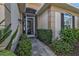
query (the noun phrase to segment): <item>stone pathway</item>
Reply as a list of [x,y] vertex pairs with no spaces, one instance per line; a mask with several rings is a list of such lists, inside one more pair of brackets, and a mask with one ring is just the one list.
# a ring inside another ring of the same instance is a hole
[[37,39],[35,38],[31,38],[32,44],[32,56],[55,56],[55,55],[48,46],[47,46],[43,43]]

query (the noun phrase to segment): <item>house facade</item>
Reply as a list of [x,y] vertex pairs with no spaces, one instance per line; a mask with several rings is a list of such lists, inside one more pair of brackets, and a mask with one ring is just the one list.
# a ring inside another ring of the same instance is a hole
[[52,3],[50,4],[45,4],[42,6],[41,7],[37,12],[37,29],[51,29],[52,31],[52,36],[53,38],[51,39],[55,39],[59,37],[60,35],[59,36],[61,29],[66,28],[70,28],[74,29],[75,28],[79,28],[79,10],[78,12],[79,9],[75,7],[70,4],[62,3]]
[[[37,11],[33,14],[32,13],[35,11],[30,12],[28,11],[26,12],[29,12],[30,15],[30,16],[28,16],[26,15],[26,30],[27,35],[31,35],[31,33],[29,34],[27,33],[28,31],[27,27],[28,28],[32,30],[33,31],[29,31],[32,32],[34,31],[34,35],[33,33],[34,36],[38,28],[39,29],[51,29],[52,31],[52,35],[54,40],[55,39],[59,37],[59,32],[60,34],[61,29],[66,28],[78,28],[79,26],[79,10],[78,12],[79,9],[75,7],[70,4],[64,3],[51,3],[37,4],[30,4],[32,3],[28,4],[30,3],[26,4],[26,9],[27,7],[32,9]],[[29,19],[33,19],[34,20],[32,24],[31,22],[33,21],[29,21],[29,23],[27,20]],[[27,23],[30,24],[30,25],[27,25]],[[33,26],[30,26],[31,24]],[[26,13],[27,15],[28,13]],[[32,17],[31,15],[33,15]]]
[[52,30],[52,39],[55,39],[59,37],[60,36],[59,34],[61,30],[61,29],[66,28],[74,28],[72,29],[77,28],[79,27],[79,9],[69,4],[63,3],[45,3],[41,4],[37,3],[38,4],[34,3],[25,3],[27,4],[23,3],[16,3],[18,4],[14,3],[10,4],[11,3],[8,3],[4,4],[0,4],[0,17],[1,15],[0,20],[1,23],[0,24],[0,29],[4,28],[9,25],[11,25],[10,30],[11,28],[12,32],[10,36],[6,39],[5,40],[2,44],[6,43],[5,44],[4,46],[3,44],[3,48],[5,48],[8,44],[10,40],[7,39],[12,37],[11,36],[16,30],[18,27],[18,31],[16,35],[15,39],[13,39],[12,43],[11,50],[14,51],[16,47],[21,34],[23,33],[23,32],[27,34],[28,37],[36,37],[37,33],[37,29],[48,29]]
[[[59,37],[59,32],[60,34],[61,29],[66,28],[78,28],[79,26],[79,10],[78,12],[79,9],[75,7],[70,4],[64,3],[51,3],[37,4],[34,3],[30,4],[32,3],[27,3],[26,6],[27,9],[25,10],[29,9],[27,8],[31,8],[27,11],[26,12],[25,16],[26,18],[25,17],[26,22],[25,20],[26,24],[26,28],[25,26],[26,30],[25,30],[27,34],[29,37],[31,34],[31,37],[35,35],[38,28],[39,29],[51,29],[52,31],[52,35],[54,40],[55,39]],[[29,29],[30,31],[28,32],[30,32],[30,34],[27,33],[28,31]],[[34,21],[27,21],[31,19]],[[32,10],[36,10],[35,13],[33,13],[34,11]],[[31,16],[26,16],[28,15],[29,15]],[[31,32],[35,32],[33,33],[31,33]]]

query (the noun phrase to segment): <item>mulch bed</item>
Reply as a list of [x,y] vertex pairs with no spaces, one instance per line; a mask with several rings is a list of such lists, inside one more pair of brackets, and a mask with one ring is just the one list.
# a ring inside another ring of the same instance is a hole
[[77,42],[74,46],[74,50],[72,52],[67,55],[66,55],[59,53],[55,53],[59,56],[79,56],[79,42]]
[[77,42],[74,47],[74,49],[71,55],[72,56],[79,56],[79,42]]
[[[70,53],[66,55],[61,53],[56,53],[53,51],[57,56],[79,56],[79,42],[77,42],[74,46],[74,50]],[[51,45],[46,44],[51,48],[52,49]]]

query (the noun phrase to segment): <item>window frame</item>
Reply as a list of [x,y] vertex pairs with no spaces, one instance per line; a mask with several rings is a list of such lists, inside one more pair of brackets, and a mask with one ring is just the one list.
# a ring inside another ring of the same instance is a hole
[[65,28],[65,24],[64,21],[65,23],[64,19],[65,21],[65,16],[66,14],[70,16],[67,17],[71,16],[72,19],[71,20],[72,23],[70,24],[70,28],[75,28],[75,18],[72,14],[66,13],[61,13],[61,28]]

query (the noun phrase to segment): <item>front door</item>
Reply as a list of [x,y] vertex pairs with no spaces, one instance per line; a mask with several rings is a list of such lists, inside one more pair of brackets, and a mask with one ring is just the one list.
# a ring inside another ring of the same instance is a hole
[[26,32],[28,37],[35,37],[35,17],[26,17]]

